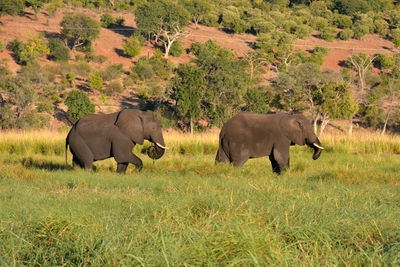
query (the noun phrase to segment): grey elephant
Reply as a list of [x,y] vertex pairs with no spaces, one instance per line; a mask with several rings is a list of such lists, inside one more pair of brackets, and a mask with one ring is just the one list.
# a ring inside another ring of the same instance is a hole
[[110,114],[91,114],[83,117],[75,123],[69,132],[66,141],[66,166],[67,164],[67,154],[68,144],[73,157],[73,166],[77,165],[86,169],[92,169],[93,161],[102,160],[113,156],[117,163],[117,172],[121,173],[125,172],[129,163],[133,164],[141,171],[143,164],[141,159],[132,153],[133,147],[137,144],[143,145],[145,139],[155,144],[147,149],[147,154],[154,159],[159,159],[164,153],[166,148],[160,125],[152,114],[135,109],[124,109],[122,111]]
[[302,115],[298,114],[293,115],[281,113],[277,114],[268,114],[262,115],[249,112],[242,112],[232,118],[223,125],[219,137],[219,146],[216,158],[216,162],[229,162],[234,164],[234,166],[242,166],[248,159],[262,157],[268,155],[271,162],[273,171],[279,174],[283,170],[289,167],[289,147],[292,145],[307,145],[314,149],[313,160],[318,159],[323,148],[318,138],[314,133],[311,123]]

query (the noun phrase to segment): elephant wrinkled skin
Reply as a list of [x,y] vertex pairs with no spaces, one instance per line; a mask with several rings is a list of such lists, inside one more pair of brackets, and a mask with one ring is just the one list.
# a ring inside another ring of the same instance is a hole
[[221,130],[219,137],[219,146],[216,158],[216,162],[229,162],[234,164],[234,166],[242,166],[248,159],[269,156],[272,166],[274,172],[279,173],[283,170],[289,167],[289,147],[292,145],[307,145],[314,149],[313,160],[318,159],[323,148],[319,140],[313,131],[312,125],[304,116],[299,114],[291,115],[282,113],[278,114],[268,114],[264,115],[247,112],[242,112],[235,116],[225,123]]
[[93,161],[102,160],[113,156],[117,163],[117,172],[124,173],[129,163],[133,164],[140,170],[143,165],[141,159],[132,153],[133,147],[137,144],[143,145],[145,139],[153,143],[154,146],[149,147],[147,153],[151,158],[156,159],[161,158],[166,149],[160,125],[152,114],[134,109],[124,109],[122,111],[110,114],[92,114],[84,116],[73,125],[66,139],[66,165],[68,144],[73,157],[73,166],[77,165],[86,169],[92,169]]

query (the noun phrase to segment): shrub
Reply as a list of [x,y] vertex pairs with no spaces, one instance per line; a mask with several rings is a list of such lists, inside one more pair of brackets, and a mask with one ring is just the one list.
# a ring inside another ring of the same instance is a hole
[[115,25],[119,27],[123,26],[125,22],[125,18],[124,18],[120,16],[116,18],[114,22]]
[[333,41],[337,35],[336,32],[335,28],[330,27],[326,27],[322,29],[320,34],[322,39],[328,41]]
[[180,41],[175,41],[171,46],[169,53],[170,55],[174,57],[178,57],[184,52],[183,43]]
[[124,53],[125,54],[132,57],[135,56],[139,55],[141,52],[142,46],[144,41],[143,36],[140,40],[140,38],[135,36],[131,36],[131,37],[127,39],[123,45],[123,49]]
[[332,18],[332,24],[336,26],[341,29],[347,29],[351,27],[353,23],[352,21],[352,17],[350,16],[339,14],[334,14]]
[[85,115],[94,113],[95,109],[95,106],[90,100],[86,93],[82,92],[83,91],[74,90],[69,93],[67,98],[65,101],[66,106],[67,104],[68,110],[67,112],[70,117],[72,117],[75,122]]
[[45,112],[51,114],[53,111],[53,106],[51,102],[52,101],[42,101],[44,102],[39,102],[37,106],[37,111],[40,112]]
[[32,36],[27,42],[25,45],[22,41],[18,40],[20,39],[15,39],[8,44],[7,47],[9,50],[15,53],[19,64],[23,64],[25,65],[31,63],[38,57],[44,54],[48,54],[50,52],[49,49],[42,38],[40,37]]
[[24,45],[22,41],[17,38],[14,39],[7,44],[6,48],[16,54],[21,50],[22,50]]
[[369,27],[367,25],[360,23],[362,22],[358,22],[353,25],[352,29],[354,33],[354,38],[356,39],[360,39],[365,35],[369,33]]
[[124,73],[123,65],[121,64],[112,64],[108,66],[107,67],[107,68],[101,72],[99,73],[103,80],[104,81],[108,81],[113,80],[119,78],[122,73]]
[[88,86],[93,90],[101,90],[99,89],[103,88],[103,80],[99,73],[92,73],[89,75],[88,82]]
[[74,65],[74,69],[76,70],[76,73],[83,77],[87,77],[90,73],[91,72],[91,68],[90,65],[84,62]]
[[385,36],[389,33],[389,24],[383,19],[378,19],[374,21],[375,28],[375,32],[379,34],[379,35],[384,37]]
[[105,89],[105,93],[108,95],[112,95],[116,93],[121,93],[123,92],[123,88],[120,81],[116,80],[115,80],[113,81],[112,81],[107,85]]
[[110,14],[106,13],[102,15],[101,15],[100,19],[100,23],[103,28],[110,28],[114,23],[114,19]]
[[50,50],[50,59],[52,59],[56,61],[67,61],[70,59],[69,50],[65,45],[63,41],[59,39],[55,38],[50,38],[49,41],[48,45]]
[[350,29],[344,29],[338,33],[338,38],[342,40],[347,40],[351,39],[354,35],[354,32]]
[[4,43],[0,41],[0,52],[3,52],[4,50]]

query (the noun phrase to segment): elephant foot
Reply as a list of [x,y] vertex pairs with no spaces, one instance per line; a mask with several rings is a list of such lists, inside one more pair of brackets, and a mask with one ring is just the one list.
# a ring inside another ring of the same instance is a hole
[[117,172],[120,173],[125,173],[127,168],[128,164],[124,163],[118,163],[117,166]]

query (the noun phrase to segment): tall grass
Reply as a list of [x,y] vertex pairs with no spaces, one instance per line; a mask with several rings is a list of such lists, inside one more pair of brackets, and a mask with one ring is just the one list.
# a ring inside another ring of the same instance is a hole
[[[308,150],[291,150],[291,169],[280,176],[273,174],[267,158],[250,160],[240,169],[225,164],[214,165],[214,155],[167,155],[154,163],[151,159],[143,156],[144,168],[140,173],[130,166],[126,175],[115,174],[115,163],[111,161],[96,162],[96,171],[72,170],[63,166],[63,156],[29,154],[19,155],[0,154],[0,265],[105,266],[256,266],[277,265],[290,266],[305,265],[376,266],[385,265],[392,266],[400,264],[400,206],[400,176],[399,172],[400,158],[396,155],[379,154],[373,155],[357,155],[334,152],[324,153],[319,160],[313,161]],[[174,135],[170,144],[179,143],[178,135]]]
[[[18,131],[0,132],[0,153],[6,153],[19,155],[28,154],[57,155],[63,155],[65,152],[65,140],[67,133],[63,133],[43,130],[44,131]],[[337,152],[353,154],[379,154],[383,153],[400,154],[400,136],[394,135],[388,135],[382,136],[378,134],[366,133],[356,133],[351,136],[345,135],[325,135],[321,137],[321,141],[327,152]],[[211,155],[216,153],[218,146],[218,132],[214,131],[209,133],[197,133],[192,136],[174,131],[164,132],[164,136],[167,146],[169,147],[168,154],[175,155]],[[148,141],[142,146],[136,146],[133,153],[144,153],[150,144]]]

